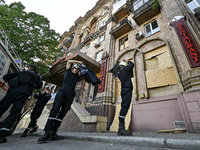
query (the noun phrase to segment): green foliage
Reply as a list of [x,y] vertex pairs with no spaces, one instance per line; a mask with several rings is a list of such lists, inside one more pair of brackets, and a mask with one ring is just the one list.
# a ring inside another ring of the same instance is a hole
[[[49,20],[45,17],[41,15],[31,12],[28,13],[23,10],[25,10],[25,6],[20,2],[16,2],[12,3],[9,5],[5,4],[4,0],[0,0],[0,4],[3,3],[0,6],[0,23],[3,28],[11,41],[15,46],[15,49],[18,53],[23,61],[27,63],[31,63],[37,65],[38,69],[38,73],[45,78],[48,77],[49,73],[49,66],[57,59],[59,54],[62,53],[59,49],[55,49],[56,45],[58,45],[58,40],[60,36],[58,32],[57,34],[55,30],[50,29]],[[41,61],[36,62],[35,60],[36,58],[40,60]]]
[[159,7],[159,3],[160,3],[165,0],[153,0],[154,2],[153,8]]

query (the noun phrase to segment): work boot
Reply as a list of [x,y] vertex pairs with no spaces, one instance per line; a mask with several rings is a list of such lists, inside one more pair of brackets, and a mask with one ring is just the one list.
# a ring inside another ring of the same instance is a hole
[[36,126],[28,133],[33,133],[37,131],[38,127]]
[[22,134],[21,137],[26,137],[28,132],[30,129],[31,128],[26,128]]
[[0,137],[0,143],[4,143],[8,141],[7,140],[5,137]]
[[132,136],[132,132],[127,131],[125,128],[124,123],[119,123],[119,127],[117,135],[120,136]]
[[39,143],[44,143],[49,140],[50,132],[49,131],[45,131],[45,134],[36,141]]
[[62,136],[57,135],[57,133],[53,131],[53,132],[50,133],[50,135],[49,140],[52,141],[59,140],[63,140],[65,138]]

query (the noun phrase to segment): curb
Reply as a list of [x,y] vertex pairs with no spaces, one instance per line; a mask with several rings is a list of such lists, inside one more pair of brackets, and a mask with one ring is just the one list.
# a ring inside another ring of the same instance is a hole
[[188,150],[200,150],[200,140],[188,140],[182,139],[184,140],[178,139],[174,139],[170,138],[166,139],[162,138],[158,138],[140,137],[133,137],[115,136],[99,136],[81,135],[64,135],[64,136],[66,139],[81,140],[91,141],[107,143],[113,143],[122,144],[133,145],[150,147],[169,148],[179,149]]
[[179,147],[179,149],[192,150],[200,150],[200,140],[193,140],[177,139],[166,139],[166,147],[169,148],[174,148],[178,149]]

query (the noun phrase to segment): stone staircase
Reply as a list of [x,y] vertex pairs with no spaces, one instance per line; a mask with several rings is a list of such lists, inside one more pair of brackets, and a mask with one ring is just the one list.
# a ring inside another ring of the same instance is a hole
[[74,132],[106,132],[107,124],[107,117],[92,115],[89,114],[89,113],[83,106],[76,102],[73,102],[73,103],[70,110],[67,114],[63,120],[63,122],[59,130],[63,131]]

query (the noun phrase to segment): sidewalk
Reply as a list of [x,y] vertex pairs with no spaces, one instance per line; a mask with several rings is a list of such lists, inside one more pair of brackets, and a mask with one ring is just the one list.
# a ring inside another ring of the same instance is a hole
[[[93,133],[73,132],[58,132],[58,134],[63,136],[66,138],[64,139],[82,140],[93,141],[97,142],[114,143],[123,144],[134,145],[151,147],[168,148],[180,149],[189,150],[200,150],[200,133],[166,133],[146,132],[133,132],[133,136],[117,136],[117,133],[113,132],[99,133]],[[37,131],[38,136],[42,135],[45,133],[43,131],[39,131],[38,133]],[[23,131],[18,130],[13,133],[15,134],[19,134],[23,132]]]

